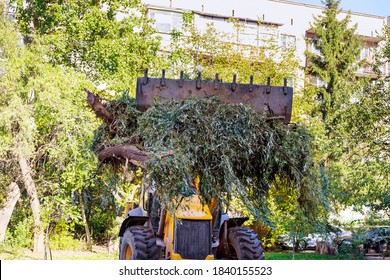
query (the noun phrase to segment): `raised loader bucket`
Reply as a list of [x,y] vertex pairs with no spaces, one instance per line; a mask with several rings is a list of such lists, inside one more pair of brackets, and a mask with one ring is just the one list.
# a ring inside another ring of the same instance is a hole
[[183,70],[180,74],[180,79],[166,79],[164,69],[161,78],[152,78],[147,76],[147,69],[144,76],[137,78],[136,100],[140,110],[146,110],[152,103],[154,98],[181,100],[190,97],[200,97],[205,98],[214,96],[218,96],[222,101],[227,103],[246,104],[252,107],[255,111],[267,114],[272,117],[280,118],[285,123],[289,123],[291,118],[293,92],[293,88],[287,86],[287,79],[284,79],[284,86],[271,86],[269,77],[266,85],[257,85],[253,84],[253,76],[250,76],[250,84],[237,84],[235,74],[232,82],[221,82],[216,73],[214,81],[202,81],[200,71],[196,80],[187,80],[183,79]]

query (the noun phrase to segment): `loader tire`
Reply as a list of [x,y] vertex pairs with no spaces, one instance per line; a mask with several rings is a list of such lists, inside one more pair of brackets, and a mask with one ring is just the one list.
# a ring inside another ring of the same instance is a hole
[[263,250],[261,242],[258,238],[257,234],[255,234],[253,230],[248,228],[242,227],[233,227],[228,229],[227,241],[229,248],[229,253],[225,257],[229,259],[248,260],[264,260],[265,258],[263,254]]
[[156,239],[152,230],[146,227],[137,225],[126,228],[123,236],[121,239],[120,245],[119,260],[157,260],[159,257],[159,252],[158,248],[156,244]]

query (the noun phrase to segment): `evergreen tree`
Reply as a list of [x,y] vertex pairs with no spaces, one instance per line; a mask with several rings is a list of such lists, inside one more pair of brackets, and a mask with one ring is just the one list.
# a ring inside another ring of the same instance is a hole
[[354,120],[347,116],[353,99],[362,89],[363,80],[357,78],[356,73],[362,63],[359,58],[362,42],[356,32],[357,25],[351,25],[350,14],[341,19],[340,0],[327,0],[322,3],[326,6],[320,15],[316,16],[311,27],[313,37],[306,40],[312,46],[312,50],[306,52],[308,63],[306,71],[309,79],[318,78],[321,82],[322,86],[314,85],[309,82],[305,87],[303,96],[297,96],[297,103],[301,104],[299,110],[299,115],[308,117],[305,120],[309,125],[314,136],[318,160],[322,170],[323,186],[329,195],[329,199],[334,202],[335,207],[345,201],[346,192],[340,193],[341,188],[345,190],[351,186],[346,184],[346,177],[349,172],[346,162],[353,148],[348,141],[347,123]]
[[314,52],[307,52],[307,56],[309,61],[308,74],[318,78],[325,84],[317,89],[316,96],[320,104],[318,110],[325,125],[325,129],[328,136],[333,131],[332,127],[337,124],[338,111],[349,97],[351,93],[351,83],[356,79],[355,72],[359,66],[358,57],[360,53],[361,42],[356,32],[357,24],[350,28],[350,14],[340,20],[338,17],[341,11],[339,7],[340,0],[327,0],[323,2],[326,8],[323,10],[322,14],[314,18],[314,23],[310,26],[315,36],[307,41],[314,47]]

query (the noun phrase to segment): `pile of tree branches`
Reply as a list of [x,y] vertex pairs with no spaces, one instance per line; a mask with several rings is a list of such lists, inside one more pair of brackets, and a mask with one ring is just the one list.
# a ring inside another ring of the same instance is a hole
[[270,187],[281,185],[298,189],[298,204],[308,213],[316,209],[318,197],[315,193],[316,185],[316,177],[313,166],[311,138],[306,130],[297,126],[291,127],[253,111],[250,107],[239,104],[223,104],[218,98],[188,99],[181,101],[156,101],[148,110],[142,113],[137,110],[135,101],[126,94],[121,98],[103,103],[99,97],[89,92],[88,101],[92,109],[105,121],[96,134],[94,147],[101,163],[124,164],[143,169],[146,185],[154,189],[161,202],[166,205],[170,205],[180,197],[194,193],[194,179],[199,176],[200,180],[198,191],[204,203],[209,203],[215,198],[221,207],[228,207],[233,198],[239,198],[253,216],[262,219],[268,210],[267,199]]

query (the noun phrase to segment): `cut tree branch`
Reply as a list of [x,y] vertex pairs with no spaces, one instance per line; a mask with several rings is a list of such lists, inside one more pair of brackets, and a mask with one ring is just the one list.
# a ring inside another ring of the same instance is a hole
[[101,99],[99,96],[86,89],[84,89],[87,94],[87,101],[89,105],[98,117],[102,118],[106,123],[111,124],[114,120],[115,119],[113,114],[102,104]]
[[138,149],[137,147],[133,146],[126,146],[117,145],[106,148],[98,153],[98,158],[100,162],[105,162],[113,160],[120,158],[126,159],[131,163],[136,166],[145,167],[143,163],[149,158],[149,157],[148,153]]
[[[126,160],[132,164],[140,167],[145,168],[145,161],[149,160],[150,155],[149,153],[141,150],[134,146],[128,145],[130,146],[117,145],[106,148],[98,153],[98,158],[101,163],[116,160],[120,158]],[[168,151],[157,156],[161,159],[167,156],[171,156],[175,153],[172,151]]]

